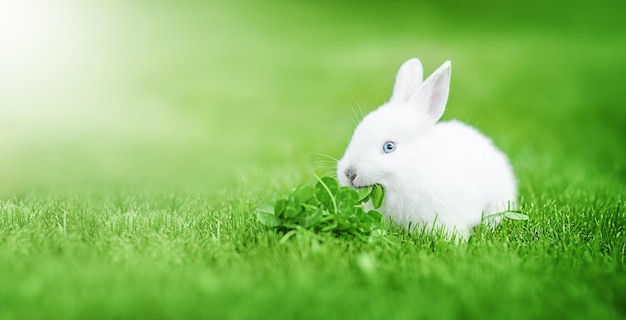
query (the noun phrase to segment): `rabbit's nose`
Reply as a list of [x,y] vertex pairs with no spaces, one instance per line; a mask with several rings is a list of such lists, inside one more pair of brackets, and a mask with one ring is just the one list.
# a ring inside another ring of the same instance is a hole
[[345,175],[348,179],[351,185],[354,185],[354,180],[356,179],[357,175],[356,169],[352,167],[348,167],[344,172]]

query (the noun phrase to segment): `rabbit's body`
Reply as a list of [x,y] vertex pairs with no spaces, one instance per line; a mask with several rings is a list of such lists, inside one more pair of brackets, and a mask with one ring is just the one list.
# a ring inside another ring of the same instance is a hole
[[512,171],[504,154],[497,150],[489,139],[472,127],[457,121],[449,121],[436,124],[427,140],[416,143],[420,150],[407,159],[407,164],[414,170],[407,170],[396,176],[389,176],[389,182],[384,184],[386,192],[382,210],[397,223],[406,226],[410,223],[417,228],[424,227],[428,229],[432,227],[432,222],[437,222],[436,226],[444,226],[447,231],[455,231],[465,238],[469,237],[470,229],[481,222],[482,216],[506,210],[508,203],[516,198],[516,188]]
[[506,156],[494,146],[491,140],[474,128],[456,120],[436,123],[443,112],[447,98],[450,64],[445,64],[422,84],[421,79],[421,63],[415,59],[404,64],[398,75],[392,98],[388,103],[366,116],[356,129],[354,136],[344,156],[338,163],[338,179],[343,184],[359,188],[380,183],[385,189],[385,198],[380,211],[400,225],[422,228],[429,231],[433,228],[443,227],[447,233],[455,232],[468,239],[471,228],[479,224],[484,216],[512,208],[517,197],[517,187],[513,171]]

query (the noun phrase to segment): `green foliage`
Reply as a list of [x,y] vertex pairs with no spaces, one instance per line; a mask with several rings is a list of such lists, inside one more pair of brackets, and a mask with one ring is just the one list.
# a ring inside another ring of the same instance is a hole
[[318,182],[314,185],[302,185],[294,189],[287,197],[276,200],[273,205],[265,204],[258,207],[256,211],[257,220],[264,225],[285,233],[283,241],[294,235],[297,230],[305,230],[315,233],[331,233],[339,236],[348,235],[367,241],[371,235],[377,237],[385,233],[385,224],[383,216],[376,210],[366,211],[363,204],[371,200],[375,208],[380,208],[384,197],[384,188],[378,185],[356,189],[345,186],[339,186],[338,181],[332,177],[326,177],[320,178],[316,176]]
[[489,215],[484,218],[486,220],[495,218],[500,217],[506,218],[512,220],[527,220],[529,219],[528,215],[524,213],[520,210],[509,210],[507,211],[506,211],[495,213]]

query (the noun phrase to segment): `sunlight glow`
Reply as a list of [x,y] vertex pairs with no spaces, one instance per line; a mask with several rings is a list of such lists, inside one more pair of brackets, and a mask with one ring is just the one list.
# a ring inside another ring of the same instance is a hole
[[58,6],[60,4],[53,1],[33,0],[5,0],[0,3],[0,48],[2,65],[15,68],[28,63],[31,59],[35,59],[46,50],[50,49],[62,34],[64,21]]

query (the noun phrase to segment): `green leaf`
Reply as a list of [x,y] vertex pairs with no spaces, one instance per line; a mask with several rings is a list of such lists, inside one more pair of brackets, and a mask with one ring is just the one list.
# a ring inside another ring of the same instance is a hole
[[274,208],[274,214],[279,217],[282,216],[287,207],[288,203],[289,202],[285,199],[280,199],[276,201]]
[[372,187],[372,190],[370,194],[373,206],[377,209],[381,207],[384,199],[384,189],[381,184],[377,184]]
[[338,191],[336,196],[336,200],[340,213],[349,215],[353,212],[351,212],[356,205],[358,205],[359,194],[357,192],[354,188],[343,186],[345,187],[340,187]]
[[309,185],[304,185],[296,189],[293,195],[295,200],[297,203],[302,204],[306,203],[312,198],[315,196],[315,188]]
[[492,219],[500,217],[502,217],[514,220],[529,220],[529,216],[525,214],[518,210],[514,210],[516,211],[505,211],[491,214],[484,217],[485,220]]
[[339,188],[338,182],[335,178],[329,177],[325,177],[321,178],[318,178],[318,182],[315,186],[315,195],[323,207],[334,213],[337,213],[337,204],[334,196]]
[[385,230],[381,229],[375,229],[371,231],[370,237],[375,238],[379,238],[383,237],[387,235],[387,232]]
[[343,186],[338,189],[338,191],[336,195],[336,201],[339,202],[349,202],[356,205],[359,199],[359,195],[356,189],[350,187],[344,186]]
[[323,216],[323,209],[319,208],[315,208],[315,209],[309,211],[305,211],[305,213],[298,216],[294,218],[294,222],[295,221],[300,225],[305,228],[309,228],[318,224],[321,220]]
[[371,210],[366,213],[373,221],[379,222],[383,220],[384,219],[381,213],[375,210]]
[[503,216],[506,218],[514,220],[529,220],[529,216],[521,212],[513,211],[508,211],[503,213]]
[[314,196],[313,196],[304,204],[307,205],[311,205],[317,207],[321,206],[320,205],[320,201]]
[[366,215],[364,207],[361,205],[356,205],[358,206],[353,206],[351,209],[351,214],[355,215],[356,216],[361,220],[363,220],[363,219]]
[[371,200],[377,208],[383,203],[384,191],[381,186],[377,186],[358,189],[340,185],[334,177],[325,177],[321,178],[316,176],[318,182],[313,185],[303,185],[296,188],[285,198],[278,199],[273,207],[268,205],[260,207],[256,210],[257,218],[261,224],[272,227],[283,232],[287,232],[281,241],[286,241],[297,232],[303,234],[314,235],[321,232],[327,232],[339,236],[348,236],[367,241],[374,230],[385,229],[384,220],[381,214],[374,210],[366,212],[363,203]]
[[370,200],[370,196],[372,189],[372,187],[367,186],[369,187],[360,188],[356,189],[357,193],[358,193],[359,197],[358,203],[364,203]]
[[276,227],[281,225],[281,219],[275,215],[272,206],[267,204],[261,206],[256,209],[257,220],[262,224],[268,227]]
[[294,217],[301,213],[303,211],[303,207],[300,205],[296,203],[292,202],[288,202],[287,206],[283,214],[284,217]]

